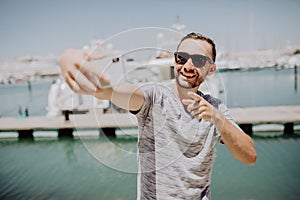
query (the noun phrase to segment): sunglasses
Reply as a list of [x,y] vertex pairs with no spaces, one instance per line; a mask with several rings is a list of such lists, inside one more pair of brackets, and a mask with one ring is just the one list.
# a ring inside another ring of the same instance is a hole
[[183,52],[175,52],[174,54],[175,58],[175,62],[178,64],[184,65],[189,59],[190,57],[192,60],[192,62],[195,67],[200,68],[204,66],[206,62],[206,61],[210,61],[208,62],[212,64],[215,62],[212,59],[206,56],[201,55],[197,54],[190,55],[190,54]]

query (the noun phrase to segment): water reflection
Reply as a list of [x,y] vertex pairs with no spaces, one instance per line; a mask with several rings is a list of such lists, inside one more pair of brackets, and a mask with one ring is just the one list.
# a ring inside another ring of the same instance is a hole
[[74,139],[72,138],[60,138],[59,141],[60,142],[63,144],[63,148],[66,156],[67,162],[68,160],[68,164],[73,163],[77,161],[77,157],[75,153],[75,146]]

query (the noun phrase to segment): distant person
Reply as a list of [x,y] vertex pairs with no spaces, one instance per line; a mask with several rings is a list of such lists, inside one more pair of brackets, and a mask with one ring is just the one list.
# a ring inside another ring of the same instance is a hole
[[[75,92],[93,95],[98,98],[111,100],[114,104],[135,114],[138,120],[139,128],[138,153],[138,199],[210,199],[210,187],[215,141],[219,140],[226,145],[233,156],[244,164],[253,165],[256,161],[256,153],[252,139],[240,129],[230,116],[227,108],[220,100],[197,90],[206,77],[214,73],[216,69],[215,60],[216,56],[215,43],[209,38],[197,33],[191,33],[182,38],[177,47],[177,52],[174,53],[174,67],[175,81],[170,85],[164,85],[156,83],[147,83],[140,86],[126,83],[108,88],[98,88],[83,74],[88,74],[88,69],[80,67],[82,62],[87,59],[86,51],[69,49],[61,56],[60,65],[66,81]],[[100,76],[101,81],[108,80]]]
[[28,107],[26,107],[24,113],[25,111],[25,117],[28,117],[29,116],[29,112]]

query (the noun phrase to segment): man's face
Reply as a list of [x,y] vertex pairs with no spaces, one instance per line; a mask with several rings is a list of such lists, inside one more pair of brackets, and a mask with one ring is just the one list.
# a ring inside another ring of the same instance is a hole
[[[187,62],[184,64],[180,64],[174,63],[174,71],[176,80],[178,85],[184,88],[198,88],[203,81],[204,81],[206,76],[209,75],[215,71],[215,65],[210,63],[209,61],[206,61],[203,67],[195,67],[193,62],[191,58],[188,58]],[[201,40],[189,39],[185,39],[180,45],[177,51],[179,52],[183,52],[187,53],[191,55],[199,54],[211,58],[211,48],[210,44],[205,41]]]

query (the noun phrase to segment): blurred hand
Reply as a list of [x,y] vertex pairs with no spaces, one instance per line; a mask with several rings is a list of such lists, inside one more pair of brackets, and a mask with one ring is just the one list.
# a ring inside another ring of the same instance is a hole
[[88,51],[84,50],[74,49],[69,49],[64,52],[60,58],[59,62],[62,72],[62,74],[66,82],[73,91],[79,94],[85,94],[94,95],[97,89],[96,84],[97,81],[101,81],[106,83],[109,81],[99,74],[99,72],[95,71],[94,68],[85,67],[85,63],[86,64],[92,61],[102,59],[106,57],[106,55],[99,56],[95,56],[89,55]]
[[182,100],[183,104],[187,105],[187,111],[190,112],[191,115],[197,119],[203,119],[207,121],[213,122],[214,118],[219,112],[208,102],[202,97],[197,94],[193,92],[188,92],[189,97],[191,97],[191,99],[184,99]]

